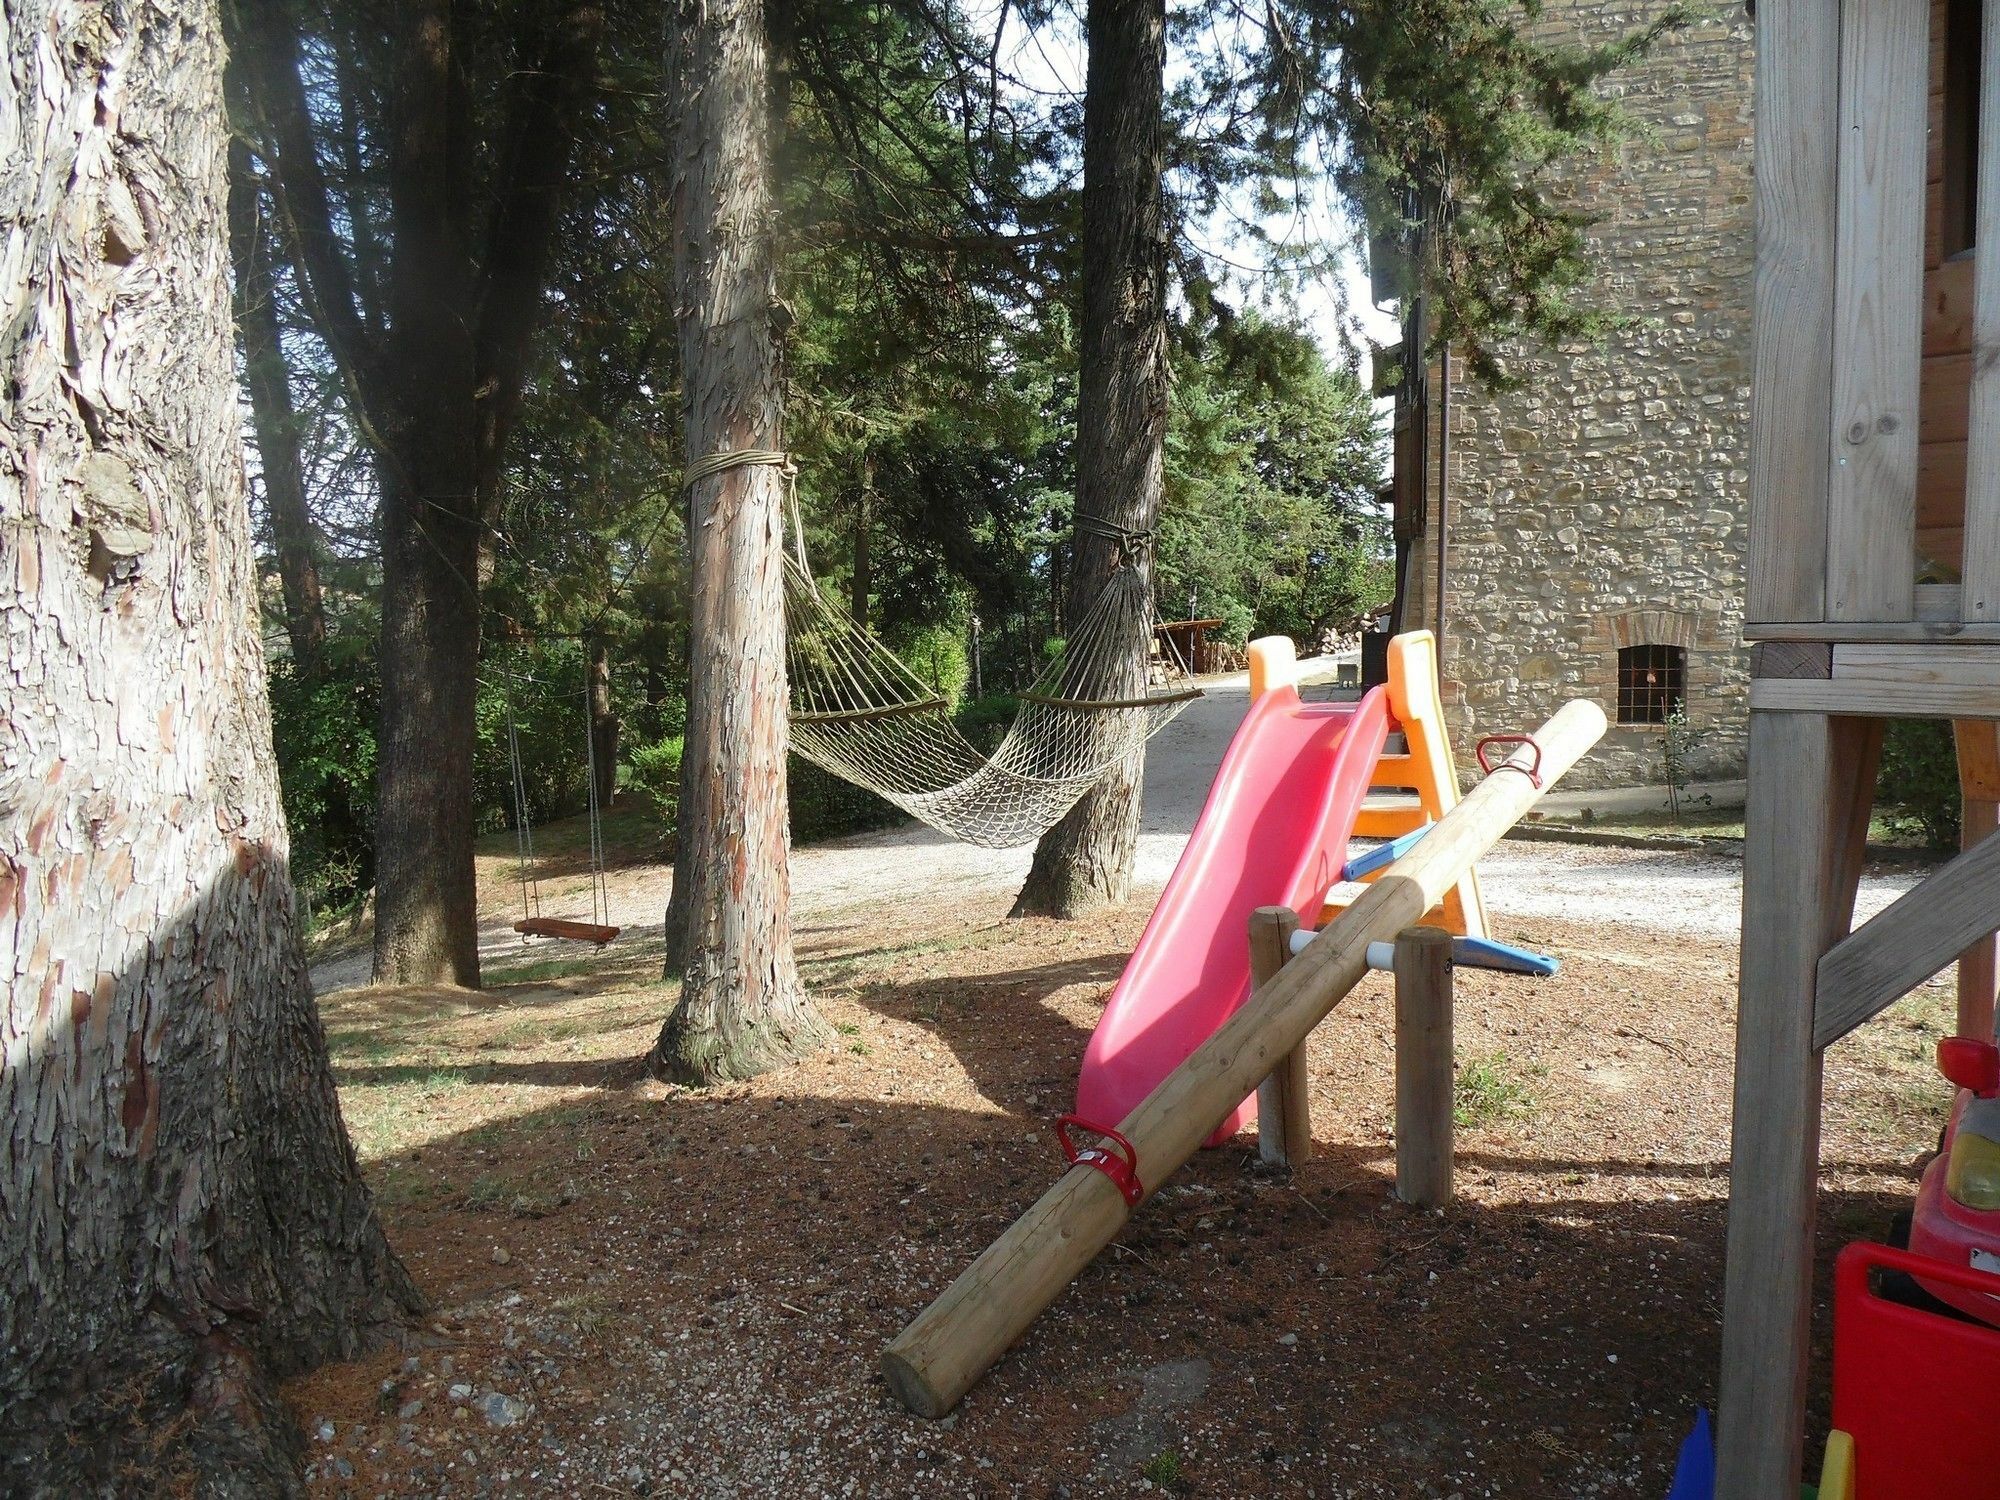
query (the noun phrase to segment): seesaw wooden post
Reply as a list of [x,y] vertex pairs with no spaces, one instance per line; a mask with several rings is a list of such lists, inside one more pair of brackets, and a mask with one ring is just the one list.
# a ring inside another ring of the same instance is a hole
[[1556,714],[1536,735],[1540,761],[1524,746],[1441,819],[1431,833],[1385,873],[1137,1106],[1118,1127],[1136,1157],[1138,1185],[1133,1203],[1108,1172],[1083,1162],[1071,1168],[937,1299],[889,1344],[882,1359],[885,1377],[903,1404],[921,1416],[942,1417],[1119,1231],[1136,1205],[1190,1157],[1223,1118],[1294,1050],[1368,971],[1367,945],[1390,938],[1421,919],[1463,875],[1605,731],[1605,715],[1594,703],[1573,702]]
[[[1312,1149],[1310,1100],[1306,1048],[1303,1042],[1284,1056],[1278,1067],[1257,1087],[1260,1158],[1269,1165],[1296,1169],[1310,1158]],[[1291,958],[1290,941],[1299,924],[1296,912],[1286,906],[1260,907],[1251,914],[1249,926],[1249,953],[1253,990],[1269,983]]]
[[1449,1202],[1453,1193],[1454,1144],[1453,1123],[1453,990],[1451,934],[1437,928],[1415,927],[1400,934],[1395,943],[1395,1132],[1397,1195],[1407,1203],[1435,1208]]

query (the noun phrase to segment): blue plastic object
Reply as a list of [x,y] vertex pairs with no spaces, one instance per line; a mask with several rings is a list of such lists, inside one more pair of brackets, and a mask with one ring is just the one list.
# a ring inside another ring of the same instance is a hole
[[1409,833],[1388,841],[1361,854],[1350,857],[1342,868],[1341,877],[1342,881],[1356,881],[1391,864],[1406,853],[1434,827],[1435,823],[1427,823]]
[[1680,1447],[1677,1464],[1667,1500],[1714,1500],[1716,1462],[1709,1415],[1705,1408],[1698,1408],[1693,1430]]
[[1453,963],[1463,965],[1544,977],[1553,976],[1559,970],[1559,962],[1556,958],[1490,939],[1457,936],[1453,941]]

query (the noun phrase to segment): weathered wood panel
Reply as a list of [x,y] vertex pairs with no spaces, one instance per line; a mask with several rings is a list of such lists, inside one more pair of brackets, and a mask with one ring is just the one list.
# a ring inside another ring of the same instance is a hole
[[1834,620],[1903,620],[1912,614],[1923,288],[1923,217],[1928,7],[1913,0],[1873,0],[1847,7],[1839,29],[1840,83],[1832,422],[1827,524],[1826,614]]
[[1757,222],[1748,619],[1810,622],[1825,618],[1826,497],[1831,444],[1829,385],[1832,376],[1840,22],[1840,0],[1797,0],[1762,7],[1757,19],[1755,143]]
[[[2000,255],[1988,254],[1975,274],[1973,371],[1970,397],[1968,472],[1963,496],[1965,533],[1962,552],[1963,610],[1966,620],[2000,621],[2000,371],[1993,366],[2000,355]],[[1983,38],[1979,137],[1986,147],[1978,156],[1975,242],[2000,245],[2000,27],[1989,15]]]

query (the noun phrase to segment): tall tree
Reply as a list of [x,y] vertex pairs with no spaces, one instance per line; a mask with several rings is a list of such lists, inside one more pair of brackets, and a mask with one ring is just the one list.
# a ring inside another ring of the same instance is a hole
[[328,633],[314,528],[307,503],[299,436],[299,417],[292,398],[289,365],[283,348],[273,244],[262,191],[247,147],[235,140],[230,145],[229,231],[235,286],[235,309],[265,502],[279,574],[286,629],[294,660],[308,676],[315,670]]
[[0,1415],[7,1434],[0,1489],[25,1496],[173,1491],[257,1497],[300,1491],[300,1441],[274,1382],[331,1357],[351,1355],[416,1311],[420,1299],[384,1239],[344,1130],[298,935],[263,680],[255,565],[244,493],[231,329],[221,37],[214,0],[83,6],[68,0],[3,0],[0,39],[12,87],[0,91],[0,219],[9,248],[0,285],[0,629],[8,641],[6,755],[0,758],[0,972],[6,975],[0,1110],[9,1135],[0,1180]]
[[[258,138],[316,326],[341,371],[353,410],[378,460],[383,591],[377,809],[375,978],[386,983],[478,983],[472,799],[480,587],[492,564],[491,540],[502,502],[507,446],[539,324],[575,138],[592,96],[604,12],[600,0],[522,0],[487,17],[445,0],[356,8],[332,44],[338,73],[331,83],[310,78],[301,44],[302,10],[284,0],[233,0],[234,40],[244,55]],[[322,163],[323,136],[335,134],[353,161],[371,160],[381,188],[348,172],[337,193]],[[374,64],[384,82],[378,99],[360,77]],[[481,28],[497,19],[512,31],[496,43]],[[482,110],[488,85],[504,102]]]
[[678,928],[682,992],[651,1054],[654,1070],[667,1078],[701,1081],[752,1076],[817,1048],[830,1034],[802,989],[792,951],[787,800],[787,688],[784,624],[784,476],[770,457],[782,447],[783,396],[779,376],[771,166],[773,120],[770,51],[763,0],[678,0],[671,25],[677,126],[674,162],[675,272],[689,472],[690,684],[671,930]]
[[[1161,497],[1169,387],[1166,311],[1166,241],[1163,199],[1165,0],[1090,0],[1086,22],[1088,53],[1084,114],[1084,162],[1076,508],[1065,616],[1080,620],[1117,566],[1131,566],[1150,576],[1149,536]],[[1118,764],[1040,841],[1013,914],[1073,916],[1128,896],[1139,828],[1141,759],[1136,753]],[[1129,679],[1143,684],[1148,641],[1130,641]]]

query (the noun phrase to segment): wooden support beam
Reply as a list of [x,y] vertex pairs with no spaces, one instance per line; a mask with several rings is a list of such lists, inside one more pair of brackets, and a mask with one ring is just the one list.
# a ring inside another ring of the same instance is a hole
[[[1416,923],[1604,732],[1606,716],[1595,703],[1573,701],[1539,729],[1540,781],[1529,774],[1530,752],[1520,749],[1457,804],[1421,842],[1367,889],[1343,917],[1322,931],[1141,1102],[1117,1127],[1135,1152],[1140,1195],[1152,1193],[1192,1155],[1220,1122],[1367,974],[1367,947]],[[904,1405],[923,1416],[942,1417],[1120,1230],[1134,1207],[1108,1171],[1080,1162],[1065,1174],[888,1345],[882,1361],[885,1378]]]
[[2000,686],[1959,682],[1891,681],[1839,677],[1837,665],[1835,678],[1823,681],[1802,679],[1752,679],[1749,704],[1753,711],[1870,717],[2000,718]]
[[1963,852],[1831,948],[1818,963],[1813,1046],[1823,1049],[1947,966],[1977,940],[1991,934],[2000,923],[2000,840],[1984,840]]
[[1415,927],[1400,933],[1395,945],[1395,1131],[1397,1194],[1406,1202],[1427,1207],[1443,1206],[1452,1199],[1454,1155],[1453,1114],[1454,1085],[1452,935],[1431,927]]
[[1757,643],[1751,647],[1751,675],[1753,679],[1829,679],[1832,675],[1833,646],[1826,642],[1794,642],[1774,641]]
[[2000,245],[2000,152],[1993,148],[2000,140],[2000,17],[1989,16],[1983,29],[1978,139],[1986,144],[1977,161],[1975,244],[1990,247],[1985,255],[1975,257],[1974,331],[1961,571],[1963,580],[1962,617],[1969,621],[2000,621],[2000,258],[1991,249]]
[[[1303,1041],[1284,1056],[1275,1070],[1258,1086],[1258,1122],[1260,1158],[1268,1164],[1296,1169],[1311,1157],[1312,1142],[1307,1045]],[[1287,906],[1260,907],[1251,914],[1249,926],[1249,952],[1253,991],[1271,982],[1289,960],[1291,937],[1299,925],[1297,913]]]
[[[2000,830],[2000,726],[1991,721],[1959,721],[1953,723],[1961,794],[1961,850],[1967,850]],[[2000,968],[1995,937],[1990,933],[1969,946],[1959,957],[1956,1035],[1987,1039],[1994,1037],[1996,989],[2000,989]]]
[[1767,1500],[1796,1492],[1802,1462],[1821,1090],[1821,1054],[1812,1044],[1814,991],[1820,957],[1850,923],[1881,739],[1880,721],[1752,712],[1750,730],[1741,969],[1718,1443],[1717,1500]]

